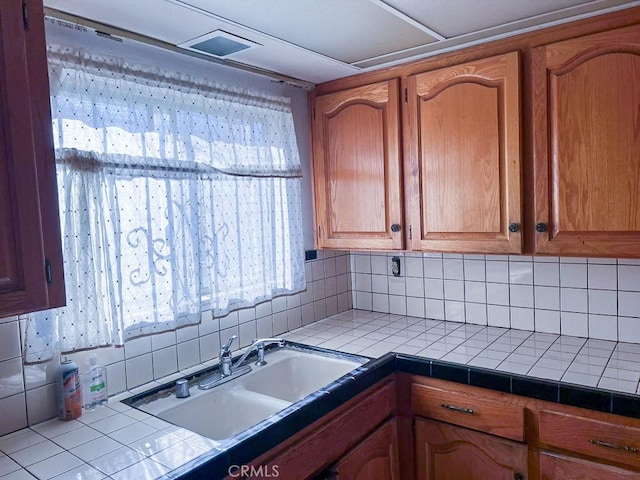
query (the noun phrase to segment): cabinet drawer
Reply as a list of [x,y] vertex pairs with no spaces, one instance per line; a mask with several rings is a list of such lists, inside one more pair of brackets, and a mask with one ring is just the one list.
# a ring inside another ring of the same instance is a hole
[[524,406],[510,403],[505,399],[501,399],[499,394],[493,395],[483,393],[481,397],[470,392],[424,385],[413,383],[411,389],[411,396],[412,412],[415,414],[477,430],[518,441],[524,441]]
[[640,428],[629,426],[622,423],[611,422],[593,419],[580,416],[543,410],[539,415],[539,434],[540,442],[547,445],[591,456],[640,468]]

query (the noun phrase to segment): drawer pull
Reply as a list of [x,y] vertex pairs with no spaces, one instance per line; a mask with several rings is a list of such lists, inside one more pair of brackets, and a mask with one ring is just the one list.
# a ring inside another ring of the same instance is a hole
[[477,413],[472,409],[461,407],[449,404],[441,403],[439,406],[446,409],[462,413],[470,414],[473,415]]
[[637,448],[625,445],[618,445],[611,443],[599,440],[590,439],[589,442],[591,444],[607,448],[619,450],[623,450],[627,451],[631,453],[638,453],[639,450]]

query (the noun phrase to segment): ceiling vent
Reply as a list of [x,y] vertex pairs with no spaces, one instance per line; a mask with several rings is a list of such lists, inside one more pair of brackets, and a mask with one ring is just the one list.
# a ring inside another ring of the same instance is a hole
[[224,58],[245,50],[261,46],[257,43],[221,30],[217,30],[188,41],[177,46],[189,50],[220,58]]

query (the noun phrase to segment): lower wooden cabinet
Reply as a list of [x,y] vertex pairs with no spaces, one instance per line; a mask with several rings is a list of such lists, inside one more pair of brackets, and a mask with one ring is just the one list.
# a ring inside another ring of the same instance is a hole
[[527,445],[459,427],[416,417],[415,430],[416,460],[417,471],[416,479],[421,480],[524,480],[527,476]]
[[559,455],[547,452],[540,452],[540,476],[541,480],[628,480],[640,478],[639,473],[604,464],[566,456]]
[[366,476],[373,469],[391,469],[392,462],[397,461],[396,448],[395,421],[391,419],[395,409],[395,387],[393,379],[386,379],[369,388],[324,417],[313,423],[287,440],[251,462],[248,469],[249,474],[232,476],[226,478],[258,479],[273,478],[277,474],[278,480],[296,480],[333,478],[335,471],[340,471],[339,478],[345,480],[350,478],[359,479],[399,479],[399,476]]
[[399,480],[400,476],[398,460],[398,450],[395,420],[390,420],[384,424],[341,459],[333,469],[333,478],[348,480]]

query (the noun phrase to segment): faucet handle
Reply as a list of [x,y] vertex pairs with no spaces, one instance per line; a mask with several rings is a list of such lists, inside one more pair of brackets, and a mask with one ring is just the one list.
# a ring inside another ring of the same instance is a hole
[[229,354],[232,343],[237,339],[237,335],[232,335],[229,339],[227,343],[222,347],[221,352],[221,356],[224,354]]

